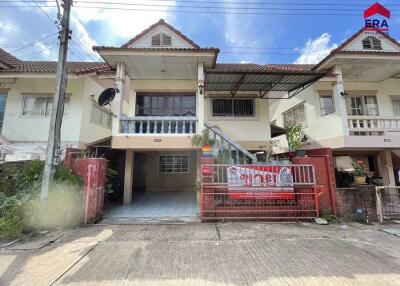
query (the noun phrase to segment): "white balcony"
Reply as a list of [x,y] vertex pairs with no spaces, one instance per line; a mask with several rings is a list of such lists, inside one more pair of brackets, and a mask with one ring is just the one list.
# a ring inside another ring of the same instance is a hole
[[177,117],[163,116],[137,116],[133,117],[120,117],[120,133],[131,135],[137,135],[141,136],[152,135],[187,135],[194,134],[198,131],[197,121],[196,117],[181,116]]
[[348,116],[348,126],[350,135],[364,135],[380,136],[385,135],[391,132],[400,132],[400,116]]

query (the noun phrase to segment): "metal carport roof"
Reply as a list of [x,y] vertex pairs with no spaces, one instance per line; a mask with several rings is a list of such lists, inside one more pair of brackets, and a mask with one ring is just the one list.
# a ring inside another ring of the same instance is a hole
[[205,75],[205,91],[212,91],[219,92],[228,91],[233,97],[239,91],[254,92],[258,92],[261,98],[273,98],[266,95],[271,92],[287,92],[288,98],[293,96],[326,75],[325,73],[308,70],[280,70],[272,69],[267,65],[263,66],[257,65],[252,65],[250,69],[246,64],[241,70],[240,65],[236,65],[235,68],[219,68],[217,64],[217,67],[212,69],[207,69]]

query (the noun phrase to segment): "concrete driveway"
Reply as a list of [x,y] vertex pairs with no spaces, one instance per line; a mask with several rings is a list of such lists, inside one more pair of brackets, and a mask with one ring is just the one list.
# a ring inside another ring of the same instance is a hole
[[237,223],[183,224],[101,225],[84,227],[69,231],[52,233],[40,238],[17,244],[1,250],[0,255],[0,285],[186,285],[343,285],[400,285],[400,237],[395,234],[400,230],[400,225],[382,226],[368,226],[353,224],[344,227],[339,225],[321,226],[312,224],[282,223],[236,222]]

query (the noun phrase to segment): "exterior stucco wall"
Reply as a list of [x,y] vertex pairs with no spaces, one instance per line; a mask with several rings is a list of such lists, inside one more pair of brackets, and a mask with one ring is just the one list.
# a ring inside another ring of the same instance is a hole
[[105,89],[113,86],[113,82],[110,80],[102,80],[95,77],[86,77],[84,83],[84,89],[82,98],[81,109],[81,120],[80,137],[80,141],[86,144],[95,141],[111,136],[111,128],[106,128],[97,124],[91,123],[91,118],[92,102],[89,95],[95,95],[95,99]]
[[[196,180],[197,172],[197,156],[195,151],[177,151],[175,152],[151,152],[145,153],[143,162],[139,166],[135,166],[135,168],[140,168],[144,176],[144,182],[140,182],[145,186],[145,191],[193,191],[194,185]],[[189,172],[180,174],[164,174],[159,172],[159,159],[160,155],[173,155],[171,154],[182,155],[189,155]]]
[[[8,94],[3,129],[2,133],[4,137],[11,141],[26,142],[47,142],[48,134],[49,130],[50,116],[43,117],[27,116],[22,116],[22,106],[24,93],[35,94],[48,94],[52,96],[54,94],[55,82],[55,78],[18,78],[15,83],[11,85]],[[68,80],[67,92],[70,96],[70,101],[67,115],[64,116],[62,125],[61,136],[62,142],[78,143],[80,140],[80,130],[82,118],[81,108],[84,84],[84,78],[77,79],[73,78]]]

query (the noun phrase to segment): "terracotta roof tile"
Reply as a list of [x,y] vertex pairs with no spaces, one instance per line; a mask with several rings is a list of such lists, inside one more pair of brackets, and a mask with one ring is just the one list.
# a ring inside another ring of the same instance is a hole
[[126,48],[133,43],[150,31],[154,28],[160,25],[163,25],[167,27],[178,35],[195,48],[198,49],[201,47],[198,45],[190,39],[188,37],[172,26],[170,24],[166,23],[164,19],[160,19],[157,23],[153,24],[130,40],[126,43],[121,46],[121,48]]
[[6,51],[0,48],[0,63],[1,63],[6,66],[11,67],[13,67],[19,64],[20,64],[21,60],[20,60],[12,55]]

